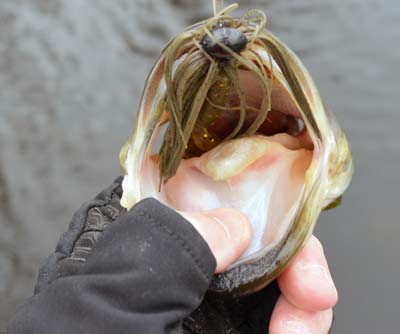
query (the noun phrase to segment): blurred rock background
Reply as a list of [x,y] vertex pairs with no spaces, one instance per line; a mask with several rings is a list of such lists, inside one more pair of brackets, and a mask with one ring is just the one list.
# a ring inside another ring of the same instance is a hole
[[[17,304],[31,294],[38,265],[43,258],[52,251],[60,234],[65,230],[71,216],[83,201],[93,196],[119,175],[118,152],[131,131],[145,78],[161,48],[168,40],[188,25],[211,14],[211,0],[0,0],[0,327],[10,318]],[[336,309],[335,333],[397,333],[400,269],[399,178],[400,150],[399,122],[400,4],[397,0],[263,0],[241,1],[241,12],[254,6],[265,10],[270,20],[269,27],[298,53],[313,75],[325,99],[347,132],[354,151],[356,175],[340,209],[321,215],[317,235],[323,240],[332,271],[340,292],[340,301]]]

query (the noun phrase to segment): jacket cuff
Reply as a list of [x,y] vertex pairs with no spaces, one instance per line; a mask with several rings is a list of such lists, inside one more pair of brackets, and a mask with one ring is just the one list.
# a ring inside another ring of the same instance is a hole
[[200,271],[204,277],[210,282],[216,268],[216,260],[209,247],[206,242],[189,221],[184,218],[178,213],[160,202],[152,198],[148,198],[141,201],[134,206],[131,211],[136,215],[144,218],[145,223],[153,225],[152,227],[160,230],[168,237],[172,238],[174,242],[181,247],[182,251],[186,253],[192,259],[194,264]]

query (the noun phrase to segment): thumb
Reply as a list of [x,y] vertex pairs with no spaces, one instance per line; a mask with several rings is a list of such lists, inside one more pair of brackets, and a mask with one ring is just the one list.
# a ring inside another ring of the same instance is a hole
[[224,271],[230,264],[234,263],[246,249],[250,242],[252,232],[250,223],[246,216],[239,211],[234,209],[214,209],[216,210],[197,212],[179,212],[182,216],[190,222],[204,239],[207,243],[216,259],[217,264],[216,273]]

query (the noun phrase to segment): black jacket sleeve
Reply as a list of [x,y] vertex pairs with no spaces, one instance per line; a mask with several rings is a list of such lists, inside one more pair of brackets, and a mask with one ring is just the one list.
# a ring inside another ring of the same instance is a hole
[[[49,258],[41,273],[37,293],[20,308],[8,329],[8,334],[47,333],[51,334],[88,333],[113,333],[117,334],[130,333],[171,333],[180,328],[182,321],[200,305],[211,279],[216,266],[215,259],[206,243],[188,221],[172,210],[152,199],[146,199],[135,206],[131,211],[100,227],[96,221],[75,226],[71,225],[69,232],[60,241],[56,254]],[[77,215],[87,212],[91,209],[90,205],[82,212]]]
[[75,214],[68,229],[60,239],[54,253],[45,261],[40,270],[34,296],[21,306],[8,328],[8,334],[38,333],[43,334],[130,333],[229,334],[268,334],[269,320],[280,292],[276,282],[257,293],[243,297],[206,291],[215,267],[215,260],[206,244],[188,222],[174,212],[154,200],[149,199],[140,203],[128,212],[120,206],[122,177],[118,177],[112,184],[93,199],[86,202]]

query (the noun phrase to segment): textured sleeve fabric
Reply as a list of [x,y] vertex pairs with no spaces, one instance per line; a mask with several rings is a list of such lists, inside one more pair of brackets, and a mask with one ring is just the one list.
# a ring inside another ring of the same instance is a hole
[[[33,297],[21,306],[6,333],[15,334],[40,333],[44,334],[109,333],[121,334],[128,333],[174,333],[179,329],[184,318],[188,317],[201,303],[216,267],[215,259],[206,243],[188,221],[172,210],[153,199],[147,199],[137,204],[130,212],[121,215],[99,233],[84,226],[77,226],[74,230],[77,236],[85,232],[91,232],[85,240],[67,234],[70,250],[64,250],[48,260],[57,270],[42,272],[41,284]],[[81,242],[80,253],[89,250],[85,256],[65,259],[63,263],[59,258],[72,251],[76,242]],[[89,243],[91,247],[85,247],[85,242]]]

